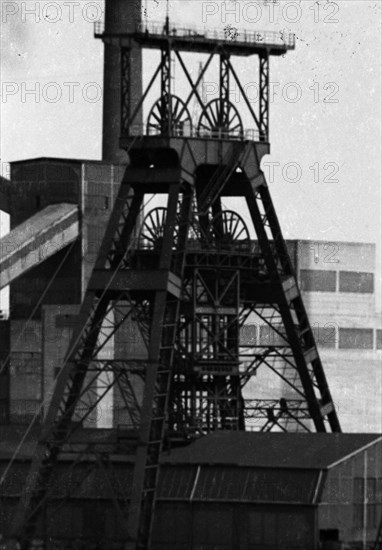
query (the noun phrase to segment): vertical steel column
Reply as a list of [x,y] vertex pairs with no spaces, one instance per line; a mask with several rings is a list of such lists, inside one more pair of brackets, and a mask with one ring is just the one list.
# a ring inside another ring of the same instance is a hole
[[220,104],[219,108],[218,123],[219,128],[224,131],[227,131],[229,126],[229,96],[230,92],[229,87],[230,74],[229,61],[229,56],[225,53],[220,53],[219,78],[219,85],[220,83],[219,96]]
[[[279,306],[285,328],[286,334],[292,350],[296,366],[307,402],[310,415],[318,432],[326,432],[324,420],[328,420],[332,431],[337,432],[341,431],[339,423],[324,372],[317,350],[314,337],[295,278],[286,246],[268,188],[264,183],[255,190],[249,189],[246,197],[247,203],[258,238],[260,247],[265,259],[272,281],[280,286]],[[294,293],[293,298],[288,298],[282,283],[292,280]],[[316,396],[315,388],[319,390],[321,399]],[[270,238],[273,238],[274,243],[272,247]],[[260,212],[262,207],[264,213]]]
[[128,137],[130,134],[129,122],[131,115],[131,95],[130,91],[131,73],[131,48],[121,48],[121,134],[120,138]]
[[[266,214],[267,222],[271,231],[279,264],[278,275],[295,276],[294,271],[289,254],[273,204],[268,186],[264,185],[259,187],[257,195],[263,206]],[[311,359],[311,364],[316,382],[321,394],[322,407],[328,407],[326,414],[331,428],[333,432],[340,432],[341,430],[336,411],[334,407],[329,387],[321,361],[318,352],[315,358]],[[299,339],[305,350],[316,348],[315,339],[309,321],[308,316],[299,291],[292,303],[292,306],[298,322],[302,335]]]
[[166,48],[161,50],[161,134],[167,136],[171,136],[172,132],[172,110],[171,87],[171,49],[170,44]]
[[259,122],[260,126],[259,130],[260,134],[260,141],[269,141],[269,56],[267,52],[259,56],[259,74],[260,90],[259,113]]

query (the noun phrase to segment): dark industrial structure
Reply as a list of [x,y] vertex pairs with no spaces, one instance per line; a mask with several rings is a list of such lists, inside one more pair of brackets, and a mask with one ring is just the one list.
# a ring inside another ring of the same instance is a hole
[[[351,548],[362,548],[366,534],[367,548],[371,548],[370,535],[375,537],[381,509],[381,471],[382,436],[367,434],[317,434],[249,433],[232,431],[214,433],[199,439],[189,445],[162,455],[151,549],[156,550],[174,550],[202,548],[206,550],[292,549],[314,550],[321,544],[324,549],[342,548],[340,541],[347,541]],[[109,548],[117,550],[124,548],[123,523],[117,514],[111,498],[111,490],[120,500],[127,498],[124,489],[132,484],[133,457],[122,454],[110,432],[100,431],[96,439],[94,431],[77,435],[77,446],[81,440],[114,452],[109,454],[112,465],[101,460],[98,468],[93,467],[90,456],[84,457],[74,474],[68,475],[73,457],[63,456],[58,465],[52,485],[54,496],[45,509],[45,525],[40,525],[34,541],[48,540],[51,548]],[[2,526],[11,519],[11,513],[23,488],[34,446],[32,438],[24,443],[8,477],[4,490],[8,495],[1,518]],[[72,500],[68,501],[66,495],[69,490],[73,491]],[[81,492],[74,491],[77,482],[81,482]],[[0,459],[9,458],[3,447]],[[7,433],[8,442],[17,438]],[[366,504],[363,496],[366,491],[369,496]]]
[[[37,429],[31,425],[24,435],[4,429],[3,460],[11,460],[2,470],[2,526],[10,548],[37,549],[113,548],[117,550],[180,549],[315,549],[344,541],[367,546],[379,536],[382,450],[381,436],[343,434],[283,236],[259,161],[269,150],[269,64],[271,59],[295,48],[294,35],[250,31],[233,37],[225,31],[199,31],[171,26],[168,17],[162,26],[134,19],[121,1],[107,3],[106,26],[96,25],[96,36],[105,42],[104,161],[98,163],[72,160],[42,159],[13,163],[11,176],[14,187],[8,198],[12,217],[11,239],[19,235],[20,245],[2,257],[2,286],[12,283],[11,308],[15,335],[22,320],[29,316],[40,336],[28,341],[17,339],[18,359],[11,374],[18,375],[21,389],[26,370],[43,356],[51,358],[51,374],[45,379],[46,396],[27,411],[12,411],[42,425]],[[235,59],[244,56],[257,60],[260,96],[258,113],[247,99],[235,69]],[[213,63],[219,75],[219,97],[204,104],[198,86]],[[146,48],[159,51],[159,62],[144,90],[141,79],[142,50]],[[241,330],[249,318],[256,318],[268,334],[260,343],[241,340]],[[189,85],[187,97],[177,97],[171,88],[174,59]],[[250,401],[242,396],[246,385],[265,369],[269,374],[266,391],[260,386]],[[207,54],[194,81],[183,56],[190,53]],[[224,206],[225,200],[241,199],[248,211],[251,226],[235,211]],[[230,80],[242,91],[246,114],[241,113],[230,99]],[[105,400],[112,406],[110,429],[99,428]],[[148,209],[149,196],[164,196],[166,206]],[[190,114],[190,103],[197,100],[201,115],[194,121]],[[160,92],[153,104],[146,105],[158,79]],[[134,343],[126,338],[132,326],[137,331]],[[250,421],[258,433],[244,433]],[[19,400],[20,407],[28,400],[24,394]],[[244,127],[244,115],[253,128]]]

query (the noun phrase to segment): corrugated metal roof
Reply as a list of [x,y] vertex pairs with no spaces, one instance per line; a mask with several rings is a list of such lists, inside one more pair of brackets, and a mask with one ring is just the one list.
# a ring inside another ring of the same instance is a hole
[[33,157],[35,158],[30,158],[13,161],[9,163],[11,166],[15,166],[40,163],[70,164],[87,163],[92,164],[114,166],[121,166],[126,167],[126,163],[121,163],[103,160],[97,160],[81,158],[72,158],[50,157]]
[[[313,504],[319,472],[315,470],[260,469],[234,466],[208,465],[200,466],[190,465],[166,464],[160,470],[157,495],[158,500],[164,500],[182,502],[186,501],[213,502],[272,502],[296,504]],[[49,494],[59,499],[70,495],[73,500],[86,498],[95,499],[99,498],[106,499],[111,498],[111,487],[115,496],[124,501],[130,497],[132,485],[133,463],[104,463],[102,468],[99,463],[66,463],[60,462],[50,483]],[[22,493],[29,469],[29,462],[14,462],[4,477],[0,492],[2,496],[16,498]],[[5,473],[6,464],[0,463],[0,476]]]
[[[27,432],[27,425],[4,425],[0,427],[0,460],[9,460],[15,453],[15,458],[22,460],[29,460],[34,454],[37,441],[41,429],[39,426],[35,426]],[[102,429],[87,429],[79,428],[73,433],[72,441],[76,443],[98,443],[105,444],[110,443],[110,446],[115,446],[116,438],[116,430]]]
[[[203,437],[184,447],[176,448],[163,454],[160,462],[165,463],[203,465],[235,465],[249,467],[278,468],[321,469],[327,468],[350,455],[355,454],[365,447],[378,441],[382,442],[382,434],[283,433],[220,432],[215,432]],[[13,455],[25,432],[26,426],[1,426],[0,431],[0,460],[7,460]],[[86,442],[91,439],[94,443],[114,442],[116,435],[112,430],[95,430],[79,429],[75,434],[75,440]],[[17,454],[18,459],[27,459],[32,456],[39,429],[35,429],[31,431]],[[129,460],[134,461],[132,455]]]
[[186,447],[175,449],[169,454],[163,457],[163,461],[172,463],[209,464],[228,464],[245,466],[275,468],[323,469],[358,451],[374,442],[382,441],[382,435],[376,434],[290,433],[261,433],[239,432],[215,432],[199,439]]
[[[244,502],[274,502],[307,503],[312,503],[317,484],[318,470],[291,470],[283,469],[239,467],[237,466],[205,465],[199,467],[200,475],[196,478],[193,492],[192,499],[201,501]],[[163,467],[161,471],[168,469],[170,474],[178,470],[179,464]],[[164,498],[172,496],[165,493]]]

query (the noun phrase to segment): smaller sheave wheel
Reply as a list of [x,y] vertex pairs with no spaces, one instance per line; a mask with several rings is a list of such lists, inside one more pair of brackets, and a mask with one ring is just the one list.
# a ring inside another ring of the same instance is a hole
[[192,134],[192,123],[190,114],[185,102],[175,95],[171,95],[171,123],[170,128],[166,128],[167,106],[164,98],[159,98],[154,104],[149,114],[147,122],[147,135],[156,135],[169,134],[175,137],[188,136]]
[[167,209],[163,207],[157,207],[148,212],[144,218],[141,226],[139,238],[140,246],[150,249],[160,248],[162,246]]
[[209,236],[214,242],[216,247],[222,249],[236,249],[249,250],[251,246],[249,231],[242,217],[234,211],[228,210],[223,210],[222,212],[213,217],[209,225]]
[[243,134],[243,125],[238,111],[232,103],[226,100],[214,99],[205,106],[200,116],[197,128],[198,134],[200,136],[222,137],[233,138],[233,137],[240,138]]
[[[163,243],[164,230],[166,222],[167,210],[165,207],[157,207],[148,212],[144,218],[139,233],[139,247],[147,249],[160,249]],[[191,213],[191,217],[188,223],[188,246],[195,246],[201,239],[200,227],[197,219],[195,215]],[[182,223],[180,212],[178,211],[173,234],[174,236],[174,243],[173,248],[177,245],[180,227]]]

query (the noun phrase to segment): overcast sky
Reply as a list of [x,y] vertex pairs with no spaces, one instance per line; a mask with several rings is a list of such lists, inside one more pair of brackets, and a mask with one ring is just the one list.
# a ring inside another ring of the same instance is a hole
[[[333,241],[380,242],[381,196],[381,2],[372,0],[309,1],[291,2],[284,0],[274,5],[274,14],[264,1],[228,0],[224,5],[235,14],[225,13],[221,1],[178,0],[170,2],[170,16],[178,24],[223,28],[228,23],[240,30],[272,29],[296,34],[296,50],[271,60],[271,77],[276,95],[271,106],[271,154],[263,160],[275,163],[274,180],[269,183],[285,237]],[[1,116],[1,162],[44,156],[99,159],[101,154],[102,78],[103,50],[101,42],[94,39],[92,19],[99,18],[103,9],[103,1],[55,2],[11,1],[2,0],[2,44],[1,67],[2,89]],[[243,84],[247,84],[248,94],[253,93],[252,82],[256,82],[258,68],[253,57],[236,66]],[[148,20],[163,20],[166,2],[162,0],[148,0],[144,6]],[[25,91],[40,87],[39,100]],[[175,92],[181,96],[183,85],[178,83]],[[197,70],[198,56],[189,65]],[[37,15],[25,13],[32,7],[37,9]],[[145,57],[145,67],[149,68],[153,60]],[[237,107],[243,105],[242,98],[237,97]],[[62,97],[53,102],[58,89]],[[72,89],[67,83],[77,83]],[[269,167],[263,166],[269,177]]]

